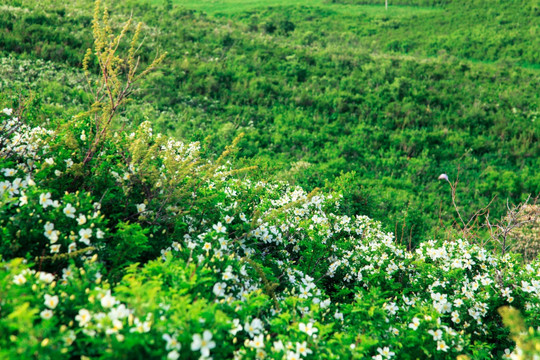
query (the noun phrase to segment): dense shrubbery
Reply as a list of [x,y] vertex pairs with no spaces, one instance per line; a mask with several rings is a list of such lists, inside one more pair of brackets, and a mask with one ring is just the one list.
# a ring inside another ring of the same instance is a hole
[[[235,131],[233,123],[209,126],[218,131],[203,144],[178,141],[153,130],[152,120],[174,119],[175,103],[141,105],[140,99],[120,110],[137,76],[133,40],[125,60],[115,52],[118,41],[108,27],[108,16],[94,15],[95,61],[88,51],[84,68],[93,94],[87,94],[77,85],[83,75],[52,63],[11,57],[0,62],[0,70],[11,75],[0,84],[0,358],[32,357],[37,359],[526,359],[539,355],[540,265],[537,260],[524,263],[518,255],[497,252],[449,234],[446,240],[431,240],[412,248],[403,228],[427,231],[421,227],[427,223],[419,207],[408,207],[400,237],[390,233],[363,213],[376,213],[381,196],[372,189],[391,188],[404,181],[408,192],[421,177],[440,169],[428,161],[430,151],[448,160],[445,144],[418,130],[429,126],[429,118],[406,117],[399,111],[391,120],[366,113],[366,121],[349,127],[344,114],[359,114],[378,97],[394,106],[411,107],[432,90],[419,93],[414,80],[396,75],[405,70],[418,73],[429,67],[430,74],[452,68],[454,62],[420,63],[395,59],[381,64],[384,74],[376,75],[374,58],[366,55],[353,65],[353,52],[340,57],[323,51],[312,58],[317,68],[288,54],[284,61],[274,61],[288,51],[267,46],[254,52],[271,60],[245,73],[249,94],[241,92],[238,75],[197,53],[195,65],[172,61],[142,84],[165,84],[179,74],[185,82],[183,104],[209,117],[232,109],[222,105],[227,98],[234,107],[263,111],[259,123],[240,127],[247,132],[245,141],[239,137],[224,147]],[[261,129],[277,127],[275,146],[262,155],[291,151],[284,160],[306,151],[306,160],[320,159],[318,166],[299,159],[290,170],[274,169],[282,180],[261,180],[266,170],[240,166],[265,162],[233,158],[239,144],[254,155],[266,136]],[[538,159],[522,160],[520,177],[508,170],[525,153],[535,154],[536,148],[516,148],[508,159],[493,161],[489,173],[502,191],[520,197],[523,190],[538,186],[533,175],[525,177]],[[82,20],[86,9],[68,14],[53,5],[42,13],[10,8],[6,25],[22,19],[32,24],[62,25],[62,18]],[[251,30],[263,43],[277,36],[285,41],[296,37],[298,26],[292,18],[267,17],[260,23],[252,21]],[[173,13],[201,23],[198,35],[220,38],[220,46],[231,51],[239,33],[219,27],[210,35],[207,24],[220,24],[188,11],[172,8]],[[412,141],[402,149],[416,172],[412,181],[365,176],[380,165],[391,174],[399,170],[401,156],[385,143]],[[305,177],[304,182],[312,186],[323,182],[324,176],[350,170],[347,160],[360,158],[375,167],[341,175],[322,189],[307,191],[287,180]],[[340,90],[313,91],[319,80],[333,82],[332,71],[348,69],[355,75],[339,77]],[[497,106],[479,105],[483,112],[471,115],[489,129],[488,114],[503,121]],[[401,188],[384,196],[397,202],[389,213],[402,212],[401,203],[409,201]],[[494,134],[472,127],[460,147]],[[517,121],[514,130],[533,143],[536,131]],[[460,161],[470,170],[481,153],[491,160],[492,147]],[[338,159],[332,145],[323,145],[329,135],[351,158]],[[355,93],[355,78],[374,85],[372,92]],[[529,88],[522,91],[523,110],[534,97]],[[457,140],[465,121],[444,134]],[[418,139],[436,142],[441,148],[427,151]],[[242,56],[226,58],[244,70]],[[22,65],[35,71],[13,74],[12,70]],[[487,69],[475,70],[476,78],[490,77]],[[392,136],[376,132],[387,127],[396,130]],[[199,124],[199,117],[190,125],[178,124],[180,131]],[[55,73],[66,74],[64,84],[55,81]],[[273,69],[282,77],[263,79]],[[391,121],[402,121],[400,136]],[[351,138],[338,138],[340,132],[355,134]],[[289,105],[298,108],[298,116],[291,115]],[[451,129],[451,115],[443,123]],[[36,55],[37,48],[21,50]],[[144,49],[149,64],[152,54]]]
[[86,166],[82,163],[93,130],[86,119],[56,122],[56,132],[50,124],[34,127],[10,116],[2,115],[1,199],[0,218],[2,267],[0,319],[2,357],[16,358],[20,354],[55,359],[81,355],[100,358],[188,358],[194,356],[221,358],[336,358],[451,358],[464,353],[475,359],[499,357],[513,347],[496,311],[502,305],[512,305],[522,310],[529,325],[538,325],[540,271],[536,262],[525,266],[512,256],[501,257],[461,240],[423,243],[415,252],[409,252],[368,217],[342,215],[340,193],[307,192],[284,183],[253,182],[219,163],[207,163],[197,157],[198,144],[183,144],[154,133],[147,122],[132,134],[115,133],[103,145],[102,149]]

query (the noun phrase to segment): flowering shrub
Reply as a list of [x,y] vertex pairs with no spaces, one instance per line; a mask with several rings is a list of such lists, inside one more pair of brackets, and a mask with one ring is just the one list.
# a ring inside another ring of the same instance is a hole
[[531,352],[532,345],[511,334],[528,348],[517,350],[497,311],[502,305],[519,308],[530,326],[539,326],[540,268],[536,262],[525,265],[514,255],[501,256],[461,240],[426,242],[410,253],[374,221],[362,215],[350,217],[341,213],[340,193],[308,192],[284,183],[253,182],[226,164],[231,148],[214,162],[200,158],[198,144],[185,144],[154,133],[147,122],[131,134],[119,132],[110,135],[88,164],[83,163],[92,129],[82,118],[58,123],[55,130],[48,124],[32,126],[17,119],[7,107],[0,116],[0,255],[0,357],[17,358],[24,354],[48,360],[84,356],[90,358],[312,359],[365,358],[379,359],[455,358],[461,354],[476,359],[515,357]]

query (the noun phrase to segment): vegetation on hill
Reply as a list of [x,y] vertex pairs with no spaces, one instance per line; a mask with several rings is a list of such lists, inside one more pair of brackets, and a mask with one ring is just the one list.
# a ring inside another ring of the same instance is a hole
[[[514,229],[538,216],[538,205],[514,208],[510,205],[540,193],[537,71],[535,3],[502,11],[505,2],[493,2],[484,17],[484,2],[407,3],[396,9],[318,1],[311,4],[239,7],[209,15],[170,2],[131,1],[115,3],[107,11],[88,1],[38,3],[27,0],[9,0],[0,10],[0,146],[0,358],[73,359],[319,359],[527,359],[537,355],[540,342],[540,264],[536,256],[538,223]],[[506,33],[519,20],[511,43],[500,36],[491,38],[499,51],[490,54],[479,27],[490,33],[495,15]],[[443,32],[473,24],[470,32],[443,39]],[[525,257],[508,252],[507,238],[513,235]],[[431,24],[442,33],[418,35]],[[505,241],[484,242],[487,231]],[[496,196],[490,207],[471,215]],[[483,220],[489,220],[486,230],[477,226]],[[445,171],[451,178],[436,180]]]
[[[538,15],[532,2],[457,2],[433,9],[368,7],[322,3],[311,6],[278,6],[217,14],[212,17],[169,3],[152,5],[142,0],[112,4],[111,18],[125,17],[131,10],[145,25],[147,35],[141,50],[143,64],[152,60],[149,49],[160,46],[170,52],[159,72],[147,78],[137,100],[120,115],[137,123],[150,119],[158,130],[188,140],[205,141],[209,152],[218,153],[242,131],[246,134],[239,147],[246,164],[258,164],[264,179],[270,174],[308,188],[326,186],[331,189],[346,181],[351,215],[360,212],[382,220],[386,229],[415,244],[441,233],[440,225],[456,221],[447,186],[435,180],[440,173],[448,173],[453,181],[460,175],[459,201],[469,215],[497,196],[491,208],[493,215],[502,216],[507,198],[515,202],[523,201],[527,194],[539,194],[538,160],[540,156],[538,114],[540,79],[538,72]],[[14,63],[42,59],[80,69],[85,49],[91,44],[91,8],[86,0],[68,4],[55,1],[36,7],[34,2],[17,1],[21,6],[1,13],[1,47]],[[62,79],[46,79],[45,96],[55,99],[66,84]],[[74,100],[84,96],[74,88]]]

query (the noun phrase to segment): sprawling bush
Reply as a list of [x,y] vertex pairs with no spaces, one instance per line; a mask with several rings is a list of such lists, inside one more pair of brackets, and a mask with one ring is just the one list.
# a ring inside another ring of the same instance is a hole
[[83,162],[92,128],[84,118],[37,126],[25,123],[6,109],[2,115],[1,198],[0,221],[2,268],[0,315],[2,357],[16,358],[22,354],[54,359],[82,356],[101,358],[233,358],[366,358],[451,358],[463,354],[479,359],[504,356],[514,347],[496,309],[510,305],[521,310],[530,325],[539,326],[540,269],[536,262],[525,266],[512,255],[499,256],[461,240],[425,243],[410,253],[368,217],[340,215],[341,194],[316,191],[309,193],[285,183],[254,182],[226,165],[200,159],[197,144],[185,144],[154,133],[150,125],[145,123],[133,133],[112,133],[89,164]]

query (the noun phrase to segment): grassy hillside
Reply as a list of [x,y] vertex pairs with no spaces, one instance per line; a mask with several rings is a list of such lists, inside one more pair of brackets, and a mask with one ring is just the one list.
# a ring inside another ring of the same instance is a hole
[[[507,199],[517,202],[540,192],[538,124],[540,77],[538,8],[534,1],[455,1],[443,6],[417,7],[415,2],[402,2],[386,11],[382,5],[316,1],[270,2],[232,1],[138,1],[112,5],[113,19],[132,12],[147,24],[148,33],[143,46],[143,61],[149,61],[157,44],[169,53],[163,66],[142,85],[145,90],[123,115],[137,123],[149,118],[162,131],[189,140],[206,140],[210,152],[218,152],[240,132],[246,132],[239,155],[249,164],[258,163],[264,178],[271,174],[308,188],[326,185],[334,189],[345,183],[351,214],[361,212],[383,221],[386,229],[398,232],[398,238],[409,238],[415,244],[439,233],[440,224],[451,224],[455,219],[448,186],[435,180],[440,173],[448,173],[453,182],[459,176],[458,202],[468,216],[497,196],[491,208],[494,215],[502,215]],[[68,72],[77,73],[90,40],[91,3],[84,0],[72,3],[13,1],[13,10],[1,12],[1,50],[15,61],[42,59],[75,69]],[[52,93],[65,86],[65,81],[52,78],[45,87]],[[27,76],[26,72],[17,75],[5,68],[2,77]],[[75,102],[84,94],[74,93]],[[334,182],[344,173],[350,174]],[[54,99],[57,95],[43,95]]]
[[[88,0],[60,1],[9,0],[0,5],[0,359],[66,359],[374,359],[521,359],[538,358],[540,346],[540,264],[538,260],[538,204],[514,208],[513,204],[540,193],[538,8],[535,1],[395,0],[387,12],[380,2],[355,0],[185,1],[132,0],[112,3],[107,11]],[[471,215],[495,197],[491,204],[462,229]]]

